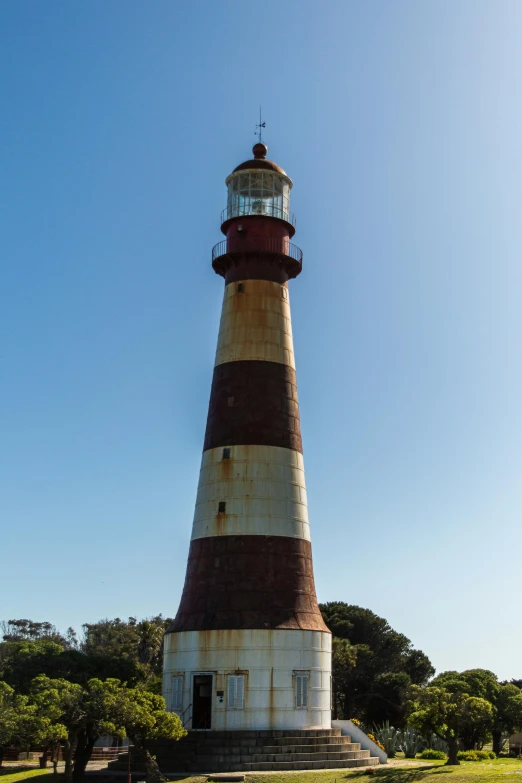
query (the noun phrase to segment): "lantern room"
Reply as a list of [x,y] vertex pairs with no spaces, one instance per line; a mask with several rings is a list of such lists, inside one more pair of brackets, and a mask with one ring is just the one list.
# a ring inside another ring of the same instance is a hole
[[[263,143],[258,143],[253,147],[254,158],[241,164],[229,176],[226,181],[228,191],[227,206],[222,215],[222,224],[233,218],[249,216],[263,216],[277,218],[295,226],[295,219],[290,209],[290,191],[292,187],[292,181],[280,167],[275,163],[266,159],[267,148]],[[291,230],[289,235],[293,235],[295,230]]]

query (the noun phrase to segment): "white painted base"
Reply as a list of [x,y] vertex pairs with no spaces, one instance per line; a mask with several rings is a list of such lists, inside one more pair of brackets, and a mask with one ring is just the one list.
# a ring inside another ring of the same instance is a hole
[[[198,673],[213,674],[212,699],[212,730],[235,730],[246,729],[267,730],[331,728],[331,634],[322,632],[290,630],[218,630],[172,633],[165,635],[164,672],[163,692],[168,709],[172,711],[172,677],[183,675],[183,698],[181,708],[175,711],[183,716],[186,729],[192,728],[191,715],[193,676]],[[229,674],[245,674],[245,701],[243,709],[229,709],[227,702],[227,678]],[[296,709],[295,694],[295,672],[302,673],[309,672],[308,707]],[[217,695],[218,690],[224,692],[222,702]]]

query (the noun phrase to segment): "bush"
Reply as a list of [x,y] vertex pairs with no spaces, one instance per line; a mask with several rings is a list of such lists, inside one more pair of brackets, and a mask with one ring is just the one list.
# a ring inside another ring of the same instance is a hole
[[493,751],[477,750],[469,750],[467,751],[459,751],[457,756],[459,760],[470,761],[481,761],[485,760],[496,759],[496,755]]
[[418,756],[418,758],[428,760],[447,760],[447,755],[444,751],[440,750],[430,749],[424,749]]
[[381,750],[385,751],[385,747],[384,746],[372,733],[368,733],[367,735],[369,739],[377,745]]
[[458,751],[457,757],[459,761],[478,761],[480,760],[477,754],[477,751],[471,750],[466,751]]

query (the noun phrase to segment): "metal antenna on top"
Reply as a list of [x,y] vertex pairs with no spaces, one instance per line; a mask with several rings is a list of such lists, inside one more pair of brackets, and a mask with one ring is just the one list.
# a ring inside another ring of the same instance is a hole
[[262,131],[266,126],[266,122],[262,122],[261,105],[260,108],[259,123],[255,125],[256,129],[254,133],[254,134],[259,136],[258,137],[259,143],[263,142],[262,141]]

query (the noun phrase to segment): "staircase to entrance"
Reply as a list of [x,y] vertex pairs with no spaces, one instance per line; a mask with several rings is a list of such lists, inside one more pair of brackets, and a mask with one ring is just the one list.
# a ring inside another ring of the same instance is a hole
[[[151,743],[150,752],[155,756],[161,770],[165,774],[180,772],[232,772],[328,769],[377,766],[380,761],[367,750],[362,750],[360,744],[352,742],[350,736],[341,736],[341,728],[312,730],[260,731],[251,730],[237,731],[189,731],[187,736],[177,742],[169,741],[158,741]],[[127,753],[121,753],[117,759],[108,765],[111,770],[127,770]],[[140,771],[139,759],[132,762],[132,771]]]

